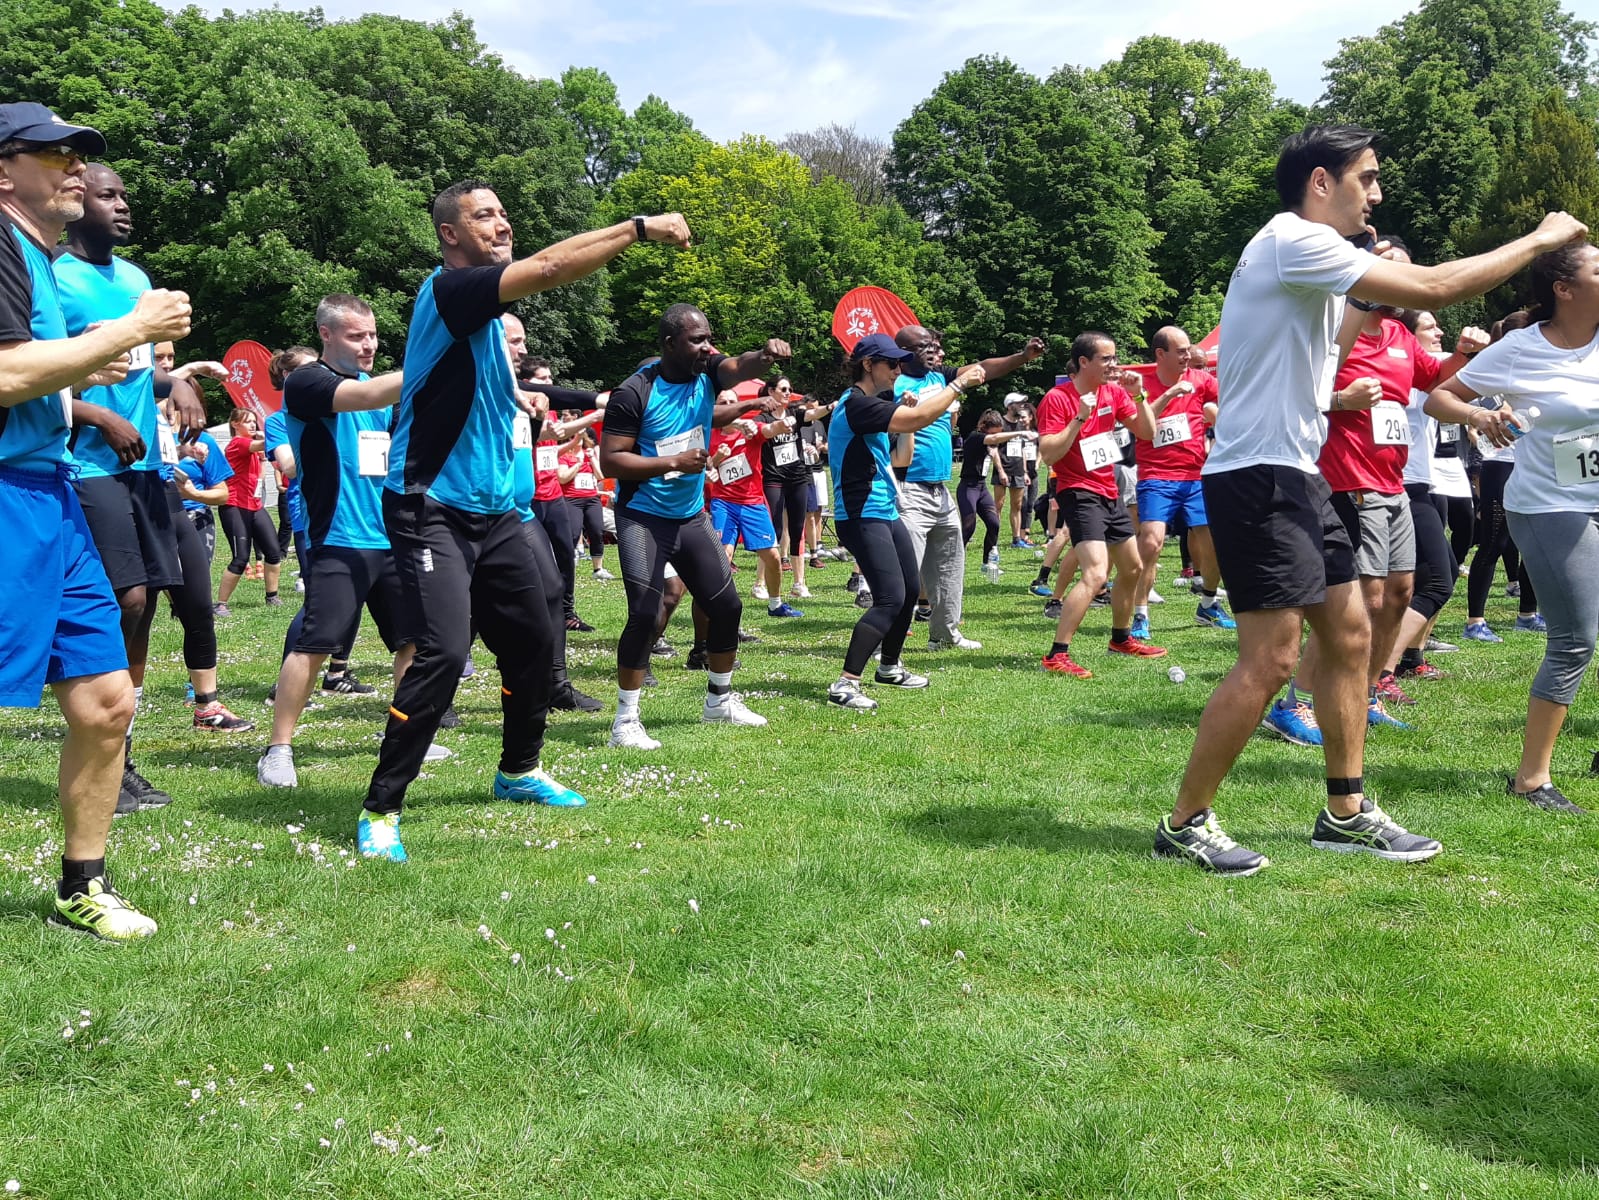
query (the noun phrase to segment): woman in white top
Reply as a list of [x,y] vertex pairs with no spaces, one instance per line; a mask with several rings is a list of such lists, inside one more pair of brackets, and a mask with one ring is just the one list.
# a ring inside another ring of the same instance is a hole
[[1427,406],[1496,394],[1511,408],[1532,418],[1530,428],[1517,444],[1517,465],[1506,484],[1503,504],[1510,529],[1536,588],[1549,634],[1544,662],[1532,684],[1521,763],[1507,789],[1546,811],[1581,812],[1551,782],[1551,761],[1555,740],[1594,653],[1599,633],[1599,248],[1583,242],[1542,255],[1531,264],[1537,323],[1510,333],[1432,393]]

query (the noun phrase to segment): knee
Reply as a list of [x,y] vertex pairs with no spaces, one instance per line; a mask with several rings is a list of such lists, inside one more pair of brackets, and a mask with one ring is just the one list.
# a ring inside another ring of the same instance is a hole
[[77,708],[76,728],[87,735],[110,741],[119,741],[124,738],[134,717],[136,701],[131,679],[123,672],[103,678],[89,704]]
[[1100,564],[1089,565],[1083,564],[1081,568],[1081,576],[1082,584],[1092,592],[1097,593],[1105,586],[1108,578],[1108,569],[1106,565]]
[[141,584],[127,589],[117,594],[116,598],[121,612],[125,618],[135,616],[142,616],[148,602],[149,597],[146,587]]

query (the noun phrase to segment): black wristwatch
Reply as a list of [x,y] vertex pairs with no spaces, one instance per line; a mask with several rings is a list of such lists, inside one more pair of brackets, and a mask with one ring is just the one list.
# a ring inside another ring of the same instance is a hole
[[635,215],[632,219],[636,235],[636,240],[641,243],[646,241],[646,218],[642,215]]

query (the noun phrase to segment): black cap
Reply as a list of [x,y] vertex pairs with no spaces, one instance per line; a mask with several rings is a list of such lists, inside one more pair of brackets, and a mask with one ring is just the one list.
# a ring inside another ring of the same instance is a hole
[[16,139],[45,145],[64,143],[86,155],[104,155],[108,149],[103,135],[94,128],[67,123],[45,106],[35,102],[0,103],[0,143]]

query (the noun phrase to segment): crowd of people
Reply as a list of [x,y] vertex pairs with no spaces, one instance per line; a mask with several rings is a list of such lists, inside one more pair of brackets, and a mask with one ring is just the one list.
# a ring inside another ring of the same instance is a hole
[[[471,179],[440,191],[431,210],[442,260],[417,293],[400,370],[372,375],[380,345],[372,307],[357,295],[328,294],[307,318],[319,342],[273,355],[281,411],[232,410],[224,440],[209,434],[201,379],[225,375],[216,362],[176,363],[192,312],[115,250],[132,240],[132,208],[101,134],[30,103],[0,105],[0,508],[13,533],[1,552],[14,582],[0,602],[0,705],[34,707],[48,685],[68,725],[61,753],[62,872],[50,920],[115,941],[150,936],[156,923],[113,886],[104,855],[112,817],[169,803],[133,763],[133,731],[160,592],[181,625],[197,730],[249,732],[218,689],[217,627],[256,555],[267,605],[277,605],[291,548],[303,599],[283,646],[260,785],[297,787],[293,734],[314,691],[372,694],[349,666],[364,609],[393,658],[392,704],[355,833],[363,857],[405,862],[400,817],[422,765],[450,755],[436,740],[480,639],[500,672],[503,746],[491,790],[498,800],[578,808],[586,799],[543,769],[549,709],[602,712],[567,673],[567,633],[593,630],[575,608],[579,563],[604,582],[611,541],[628,611],[617,641],[613,748],[653,751],[641,701],[683,595],[692,602],[691,666],[706,672],[705,723],[765,727],[732,686],[745,619],[734,548],[756,555],[754,597],[773,621],[803,620],[807,567],[846,557],[859,614],[825,704],[869,713],[875,690],[929,687],[902,659],[912,626],[925,622],[929,653],[978,650],[961,625],[969,543],[993,580],[1008,506],[1010,547],[1025,549],[1043,524],[1042,568],[1027,586],[1055,625],[1042,670],[1089,681],[1071,646],[1090,606],[1110,607],[1109,654],[1160,660],[1148,620],[1167,534],[1178,536],[1196,625],[1236,634],[1238,659],[1205,708],[1176,802],[1154,831],[1153,853],[1229,876],[1253,875],[1268,861],[1226,835],[1212,809],[1225,775],[1256,726],[1324,753],[1327,797],[1311,828],[1312,847],[1412,863],[1438,854],[1442,844],[1403,828],[1366,792],[1365,729],[1398,724],[1405,682],[1436,677],[1437,622],[1474,543],[1466,639],[1498,640],[1480,618],[1496,565],[1514,547],[1524,629],[1548,634],[1547,655],[1532,687],[1522,761],[1506,788],[1539,808],[1580,813],[1550,778],[1553,746],[1599,635],[1599,253],[1575,218],[1553,213],[1530,235],[1476,258],[1423,267],[1371,223],[1381,196],[1375,134],[1345,126],[1312,127],[1286,141],[1276,171],[1282,210],[1243,250],[1224,302],[1217,367],[1174,325],[1150,336],[1151,365],[1126,367],[1109,335],[1087,330],[1072,339],[1056,387],[979,406],[974,394],[1045,356],[1046,340],[952,368],[938,331],[915,324],[862,337],[846,353],[850,387],[836,398],[800,396],[785,374],[786,341],[724,355],[702,311],[676,303],[660,314],[655,352],[606,393],[559,386],[511,310],[521,299],[587,276],[638,241],[690,245],[681,214],[641,215],[516,259],[511,225],[492,187]],[[1486,331],[1464,329],[1446,354],[1433,310],[1484,293],[1530,265],[1535,306]],[[211,598],[217,525],[230,555]]]

